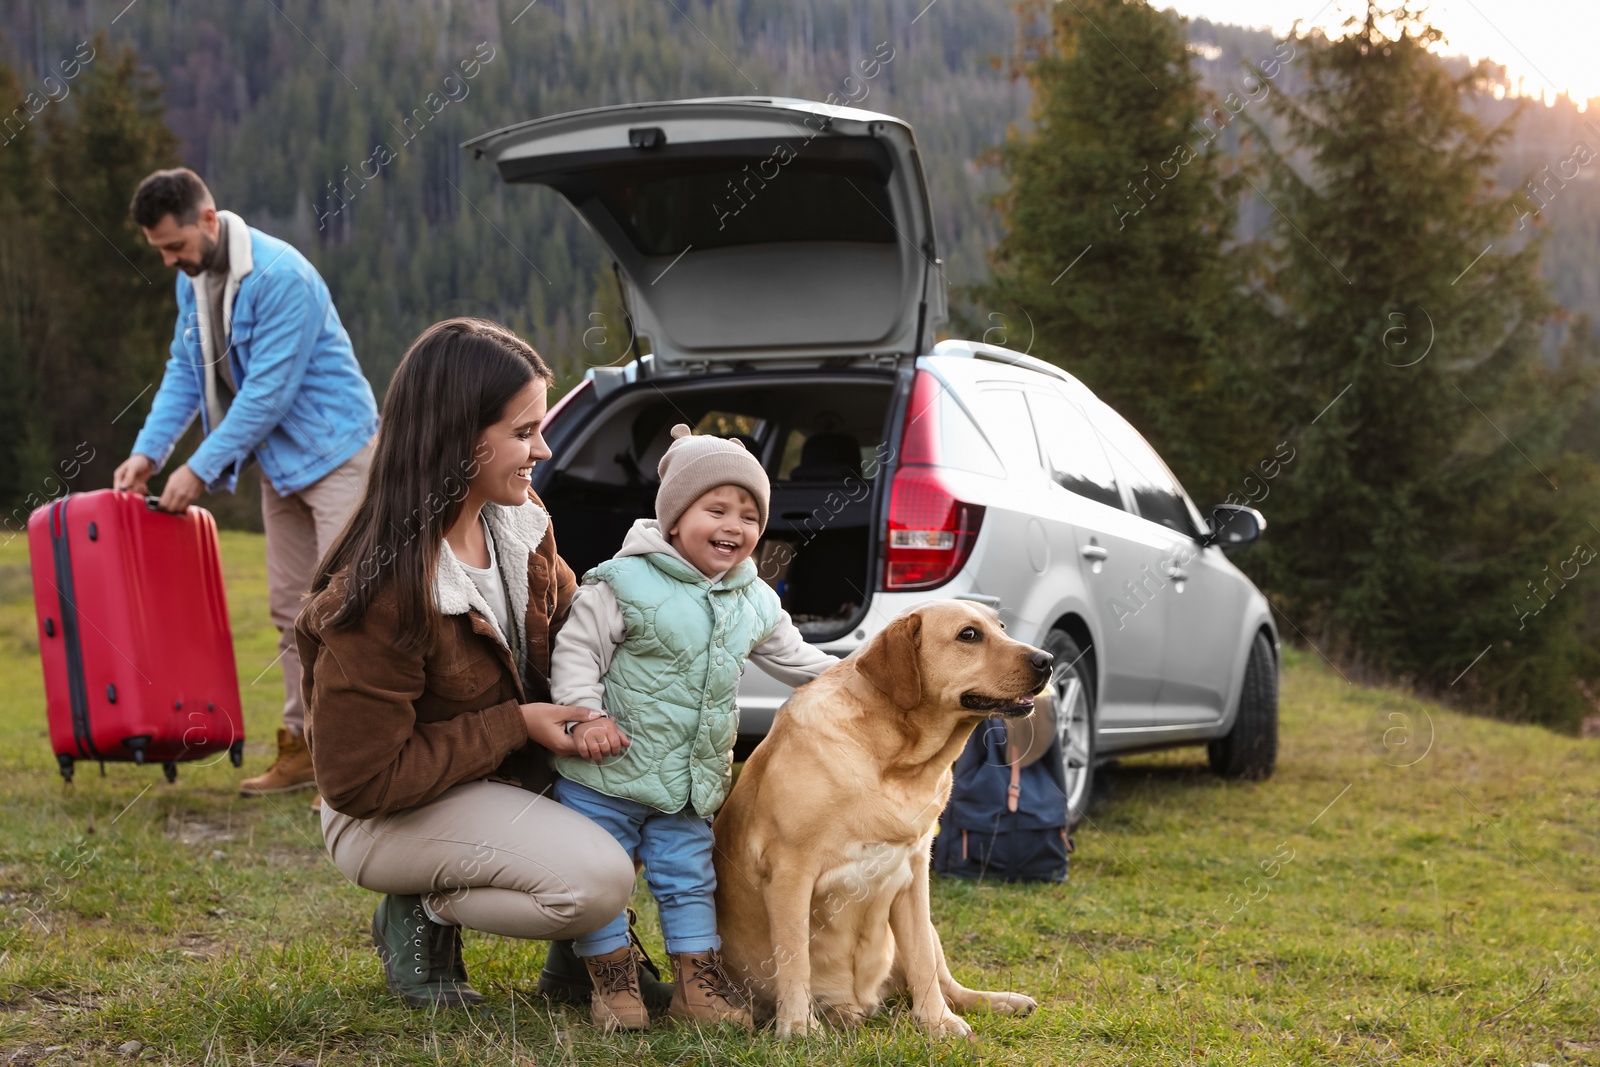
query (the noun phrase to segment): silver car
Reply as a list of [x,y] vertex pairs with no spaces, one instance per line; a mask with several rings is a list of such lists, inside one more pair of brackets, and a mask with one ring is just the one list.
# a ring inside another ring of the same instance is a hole
[[[560,552],[579,573],[612,555],[633,519],[652,514],[657,465],[675,422],[741,440],[765,463],[773,484],[769,524],[755,562],[809,640],[843,657],[901,612],[931,598],[966,598],[994,606],[1010,632],[1055,654],[1054,679],[1034,718],[1035,754],[1058,736],[1073,821],[1084,815],[1096,764],[1115,754],[1203,743],[1218,774],[1246,778],[1270,775],[1276,756],[1278,639],[1267,601],[1221,551],[1256,539],[1265,521],[1249,508],[1221,504],[1205,519],[1141,435],[1071,375],[1038,359],[983,343],[934,339],[947,320],[946,281],[935,251],[932,209],[911,127],[892,116],[791,98],[705,98],[599,108],[520,123],[466,143],[495,163],[504,182],[546,185],[560,193],[609,251],[626,305],[625,322],[594,322],[618,364],[595,368],[551,410],[545,433],[557,458],[535,469],[535,488],[559,520]],[[764,734],[788,690],[753,670],[740,688],[741,732],[747,742]]]

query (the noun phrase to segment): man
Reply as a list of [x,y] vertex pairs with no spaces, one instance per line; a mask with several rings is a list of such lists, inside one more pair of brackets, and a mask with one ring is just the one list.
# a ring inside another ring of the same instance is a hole
[[251,462],[259,462],[271,616],[277,628],[286,695],[275,761],[264,774],[241,782],[241,795],[260,796],[314,787],[312,764],[303,739],[304,715],[294,624],[315,566],[361,500],[378,429],[377,406],[322,278],[306,258],[288,244],[246,225],[235,213],[217,210],[208,188],[192,170],[181,168],[154,172],[140,183],[131,203],[132,215],[168,266],[183,271],[176,281],[178,317],[168,363],[132,455],[115,470],[113,487],[143,493],[198,412],[206,435],[187,462],[169,474],[160,498],[161,509],[180,513],[204,491],[236,490],[238,474]]

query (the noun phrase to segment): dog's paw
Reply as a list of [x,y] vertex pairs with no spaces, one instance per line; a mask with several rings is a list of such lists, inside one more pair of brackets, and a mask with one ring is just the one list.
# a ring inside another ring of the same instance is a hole
[[809,1013],[793,1017],[779,1016],[775,1022],[775,1028],[776,1036],[784,1040],[802,1037],[822,1031],[822,1024],[814,1015]]
[[1011,992],[996,992],[989,994],[988,1006],[990,1010],[1000,1014],[1023,1016],[1030,1014],[1038,1007],[1037,1002],[1030,997],[1023,994]]
[[865,1010],[855,1005],[827,1005],[822,1008],[822,1019],[830,1026],[837,1029],[854,1029],[863,1025],[867,1017]]
[[947,1001],[954,1011],[964,1015],[971,1014],[976,1011],[988,1011],[1003,1015],[1024,1016],[1032,1013],[1039,1006],[1032,998],[1021,993],[965,990],[959,997],[951,998]]
[[962,1018],[947,1010],[942,1016],[929,1019],[918,1019],[919,1025],[932,1037],[946,1038],[959,1037],[975,1041],[975,1035],[970,1025]]

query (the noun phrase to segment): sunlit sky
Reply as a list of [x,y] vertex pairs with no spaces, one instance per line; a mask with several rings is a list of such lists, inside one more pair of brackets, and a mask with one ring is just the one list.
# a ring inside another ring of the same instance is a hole
[[[1520,78],[1523,94],[1538,98],[1542,89],[1549,99],[1565,89],[1578,102],[1600,96],[1600,0],[1433,0],[1427,11],[1428,20],[1447,36],[1437,50],[1446,54],[1464,54],[1474,59],[1487,58],[1505,66],[1514,91]],[[1242,25],[1267,28],[1280,35],[1286,33],[1298,18],[1304,27],[1319,26],[1336,35],[1346,19],[1365,12],[1364,0],[1156,0],[1158,6],[1170,6],[1183,15]],[[1399,6],[1395,1],[1381,6]]]

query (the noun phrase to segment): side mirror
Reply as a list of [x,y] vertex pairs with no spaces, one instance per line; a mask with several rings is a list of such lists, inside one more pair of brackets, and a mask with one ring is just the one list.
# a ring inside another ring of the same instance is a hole
[[1247,506],[1230,504],[1218,504],[1211,510],[1211,532],[1202,539],[1201,546],[1205,547],[1215,544],[1225,548],[1241,546],[1256,541],[1266,529],[1267,523],[1261,512]]

